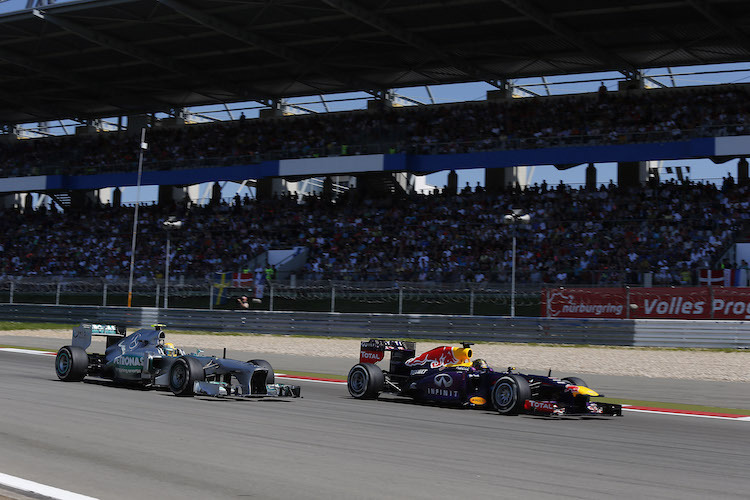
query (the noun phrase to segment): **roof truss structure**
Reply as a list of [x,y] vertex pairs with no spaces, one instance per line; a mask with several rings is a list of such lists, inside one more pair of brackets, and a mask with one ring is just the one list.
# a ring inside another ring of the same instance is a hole
[[0,125],[71,118],[87,119],[173,110],[197,106],[252,101],[272,103],[295,97],[363,91],[378,98],[394,94],[390,89],[479,81],[504,89],[520,78],[618,71],[631,78],[646,69],[750,61],[750,11],[745,0],[548,0],[268,0],[257,2],[227,0],[79,0],[0,15]]

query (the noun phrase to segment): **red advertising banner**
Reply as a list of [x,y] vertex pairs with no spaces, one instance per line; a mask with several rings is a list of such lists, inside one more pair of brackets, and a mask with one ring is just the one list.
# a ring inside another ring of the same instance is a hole
[[580,318],[625,318],[626,289],[622,288],[551,288],[542,290],[541,304],[543,317]]
[[630,290],[630,319],[711,319],[711,290],[706,287],[689,287],[683,288],[658,287],[654,288],[639,288]]
[[750,319],[750,288],[726,287],[683,287],[679,288],[658,287],[654,288],[633,288],[629,290],[622,288],[562,288],[546,289],[542,291],[542,317],[585,318],[675,319],[700,319],[745,320]]
[[713,293],[712,307],[713,319],[740,319],[745,320],[750,319],[750,288],[714,288],[712,289]]

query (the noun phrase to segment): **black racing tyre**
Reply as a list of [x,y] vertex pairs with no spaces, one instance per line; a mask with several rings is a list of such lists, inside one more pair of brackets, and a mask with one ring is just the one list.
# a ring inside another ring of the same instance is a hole
[[503,376],[497,380],[491,390],[491,398],[493,406],[500,414],[507,415],[514,415],[519,413],[523,408],[525,401],[531,398],[531,390],[527,379],[517,374],[509,374]]
[[566,377],[562,379],[562,381],[567,382],[573,385],[586,387],[590,387],[587,385],[585,381],[580,378],[576,377]]
[[270,363],[265,360],[260,359],[247,361],[252,364],[256,365],[267,370],[266,384],[275,384],[275,374],[273,369]]
[[169,389],[177,396],[190,396],[194,395],[194,382],[205,380],[205,373],[202,365],[196,358],[189,356],[182,356],[175,360],[170,369],[169,374]]
[[370,363],[361,363],[354,366],[350,371],[347,378],[347,387],[352,397],[359,399],[376,399],[384,387],[385,379],[383,372],[378,366]]
[[63,346],[58,352],[55,361],[55,368],[57,376],[61,381],[72,382],[82,381],[88,373],[88,356],[83,348],[76,346]]

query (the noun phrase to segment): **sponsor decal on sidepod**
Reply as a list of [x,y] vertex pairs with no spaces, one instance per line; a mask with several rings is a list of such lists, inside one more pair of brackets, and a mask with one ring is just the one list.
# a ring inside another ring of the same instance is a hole
[[116,368],[123,370],[135,370],[140,371],[143,366],[143,358],[136,356],[118,356],[114,362]]
[[443,388],[447,388],[451,386],[453,382],[452,377],[448,374],[442,373],[444,374],[439,374],[434,376],[434,382],[435,386]]

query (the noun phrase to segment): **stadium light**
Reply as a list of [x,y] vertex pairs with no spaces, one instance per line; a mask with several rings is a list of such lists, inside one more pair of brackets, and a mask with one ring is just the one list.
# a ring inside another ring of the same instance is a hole
[[511,299],[510,316],[514,318],[515,314],[516,276],[516,254],[517,232],[517,226],[520,224],[528,224],[531,220],[531,216],[528,214],[522,214],[520,209],[513,209],[511,214],[508,214],[503,217],[503,223],[512,226],[512,263],[511,286]]
[[140,199],[140,193],[143,159],[143,155],[148,146],[145,140],[146,128],[142,128],[141,135],[137,179],[136,204],[135,204],[133,225],[132,234],[131,254],[128,293],[128,307],[131,307],[132,303],[132,292],[134,272],[134,264],[136,245],[136,239],[138,219]]
[[168,309],[168,291],[169,283],[170,261],[170,238],[171,232],[182,227],[183,221],[177,220],[175,216],[170,216],[162,225],[166,232],[167,236],[166,248],[165,269],[164,301],[164,308]]

